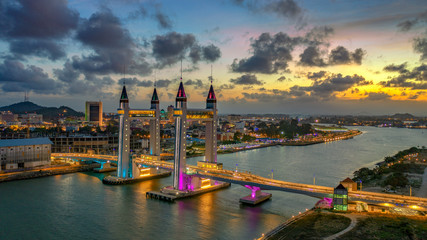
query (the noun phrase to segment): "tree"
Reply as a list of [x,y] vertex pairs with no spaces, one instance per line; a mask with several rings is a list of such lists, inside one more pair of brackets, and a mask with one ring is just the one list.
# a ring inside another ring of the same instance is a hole
[[239,141],[239,143],[242,136],[242,134],[238,131],[236,131],[233,137],[234,142],[235,141]]
[[390,185],[394,188],[398,187],[396,186],[403,187],[404,187],[409,184],[409,180],[408,179],[403,173],[397,172],[390,175],[384,180],[383,184],[384,186],[389,185]]

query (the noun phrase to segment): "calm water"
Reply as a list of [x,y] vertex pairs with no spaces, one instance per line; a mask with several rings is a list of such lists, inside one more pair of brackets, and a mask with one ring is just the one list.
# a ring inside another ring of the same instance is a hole
[[[73,174],[4,183],[0,183],[0,239],[253,239],[273,228],[294,214],[312,207],[317,199],[302,195],[272,191],[273,199],[257,207],[241,206],[238,199],[249,194],[249,190],[236,184],[227,189],[172,203],[164,202],[145,198],[145,193],[172,184],[172,177],[123,186],[108,186],[101,183],[104,174],[84,173]],[[362,166],[372,166],[387,156],[412,146],[427,146],[427,130],[358,127],[365,133],[350,140],[300,147],[272,147],[218,156],[219,161],[223,162],[225,168],[234,169],[238,163],[238,171],[249,171],[267,177],[274,169],[274,178],[303,183],[312,183],[314,174],[318,185],[333,186]],[[188,160],[192,165],[199,159],[195,158]]]

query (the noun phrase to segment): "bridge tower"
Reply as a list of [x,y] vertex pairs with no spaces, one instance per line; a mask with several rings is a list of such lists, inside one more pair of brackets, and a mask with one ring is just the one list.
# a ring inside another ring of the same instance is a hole
[[150,155],[159,156],[160,156],[160,149],[161,151],[160,144],[160,113],[159,100],[156,89],[155,87],[154,89],[151,101],[151,105],[150,109],[155,111],[155,117],[154,119],[150,119]]
[[130,165],[130,137],[131,133],[130,128],[129,105],[129,101],[126,90],[125,85],[123,87],[120,99],[120,106],[119,111],[123,111],[123,114],[120,115],[119,136],[118,163],[117,173],[117,177],[122,178],[128,178],[132,177],[132,171]]
[[211,82],[211,84],[208,95],[206,101],[206,109],[212,109],[213,111],[212,121],[208,121],[206,122],[205,145],[205,161],[211,163],[216,163],[217,161],[217,103],[216,98],[213,87]]
[[176,104],[174,112],[175,120],[175,146],[174,167],[173,184],[173,188],[177,190],[186,190],[187,187],[185,182],[186,162],[186,139],[187,117],[187,99],[182,81],[182,77],[181,80],[176,98]]

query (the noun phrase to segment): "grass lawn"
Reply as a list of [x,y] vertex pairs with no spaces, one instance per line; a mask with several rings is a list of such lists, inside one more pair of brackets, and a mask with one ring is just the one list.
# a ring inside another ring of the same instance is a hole
[[393,216],[370,216],[366,218],[359,219],[357,224],[355,228],[339,238],[337,239],[348,239],[352,240],[367,239],[385,239],[390,240],[397,239],[395,240],[414,239],[427,239],[427,221],[425,218],[421,219],[413,218],[408,218]]
[[348,227],[351,221],[349,218],[343,216],[332,214],[318,213],[314,213],[302,218],[289,226],[276,235],[272,239],[321,239],[328,236],[332,235],[343,230]]

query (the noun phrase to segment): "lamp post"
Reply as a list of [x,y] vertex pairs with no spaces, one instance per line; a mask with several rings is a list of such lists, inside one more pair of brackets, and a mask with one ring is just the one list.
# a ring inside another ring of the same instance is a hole
[[238,168],[238,164],[236,162],[236,168],[235,172],[237,173],[238,171],[237,166]]
[[313,185],[315,185],[315,174],[313,174]]
[[362,191],[362,180],[360,180],[360,191]]
[[272,171],[271,176],[272,180],[273,179],[273,175],[274,171],[272,168],[271,173]]

